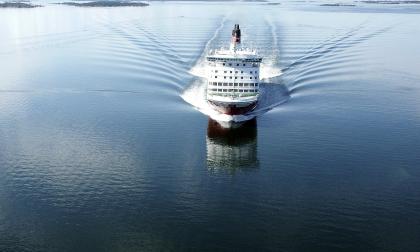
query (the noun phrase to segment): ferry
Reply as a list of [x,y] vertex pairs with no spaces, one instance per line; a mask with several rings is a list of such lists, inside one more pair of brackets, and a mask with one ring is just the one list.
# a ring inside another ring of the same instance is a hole
[[232,33],[231,43],[229,49],[220,49],[212,51],[206,56],[207,72],[206,71],[207,81],[207,102],[216,110],[221,113],[229,115],[240,115],[245,114],[253,110],[257,105],[259,94],[259,87],[260,81],[259,76],[262,57],[258,56],[255,50],[241,47],[241,32],[239,24],[235,24]]

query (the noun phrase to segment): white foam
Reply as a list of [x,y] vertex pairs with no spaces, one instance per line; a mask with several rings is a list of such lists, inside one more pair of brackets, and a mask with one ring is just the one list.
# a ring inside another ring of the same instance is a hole
[[256,108],[252,111],[246,114],[240,115],[229,115],[223,114],[211,107],[208,103],[206,97],[206,80],[202,78],[197,78],[194,82],[185,89],[181,96],[186,102],[190,104],[199,111],[213,119],[219,122],[243,122],[254,118],[265,113],[275,107],[285,102],[289,99],[287,88],[283,84],[263,83],[260,84],[260,97]]
[[224,122],[239,122],[249,120],[255,117],[257,115],[246,116],[248,115],[229,115],[223,114],[213,109],[208,103],[206,97],[206,83],[205,79],[200,78],[195,80],[187,89],[185,89],[181,96],[184,100],[193,106],[199,111],[217,121]]

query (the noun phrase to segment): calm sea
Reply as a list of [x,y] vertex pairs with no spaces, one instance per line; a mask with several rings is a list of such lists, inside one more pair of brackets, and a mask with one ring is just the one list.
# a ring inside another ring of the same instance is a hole
[[[43,3],[46,7],[31,9],[0,9],[0,251],[312,251],[419,251],[420,240],[420,6],[361,4],[335,7],[321,6],[316,2],[283,2],[279,6],[260,3],[153,2],[146,8],[81,8]],[[231,128],[224,128],[209,117],[204,98],[203,59],[208,51],[227,44],[234,23],[239,23],[242,28],[244,46],[255,48],[264,58],[262,72],[262,96],[255,119]]]

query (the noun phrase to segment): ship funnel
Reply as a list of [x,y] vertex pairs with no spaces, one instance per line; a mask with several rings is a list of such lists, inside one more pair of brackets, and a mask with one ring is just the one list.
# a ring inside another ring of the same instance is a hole
[[241,43],[241,31],[239,27],[239,24],[235,24],[234,27],[234,29],[232,31],[232,36],[230,49],[234,51],[236,51],[237,47],[237,45]]

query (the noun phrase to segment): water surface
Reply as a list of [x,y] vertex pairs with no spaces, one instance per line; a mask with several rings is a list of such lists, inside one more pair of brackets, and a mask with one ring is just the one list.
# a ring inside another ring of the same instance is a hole
[[[353,7],[322,7],[317,3],[286,2],[274,6],[261,3],[227,3],[181,2],[154,2],[147,8],[81,8],[53,5],[27,10],[9,9],[0,11],[0,201],[0,251],[213,251],[417,251],[420,244],[420,86],[419,7],[360,5]],[[245,45],[257,49],[264,58],[264,94],[255,118],[239,128],[225,129],[206,115],[202,80],[199,75],[206,51],[228,43],[231,27],[238,22],[243,30]]]

